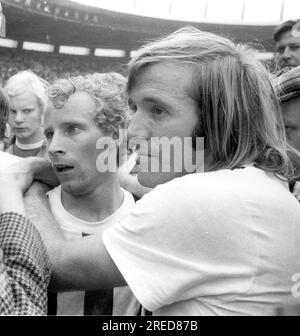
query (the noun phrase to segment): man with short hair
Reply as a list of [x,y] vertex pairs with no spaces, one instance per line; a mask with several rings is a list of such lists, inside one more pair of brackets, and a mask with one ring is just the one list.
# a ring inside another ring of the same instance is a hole
[[[156,315],[273,315],[281,303],[292,297],[293,275],[299,271],[300,249],[300,206],[288,189],[291,167],[286,148],[284,128],[269,73],[247,48],[236,45],[228,39],[190,27],[186,27],[164,38],[149,44],[139,50],[129,64],[128,90],[129,104],[134,114],[128,130],[129,139],[137,145],[138,180],[143,185],[154,189],[137,202],[125,219],[98,234],[75,241],[67,241],[59,235],[55,240],[47,239],[47,233],[55,223],[47,210],[45,196],[33,197],[27,200],[28,208],[34,210],[40,219],[35,221],[45,239],[54,269],[52,285],[62,289],[79,288],[105,288],[128,284],[142,305]],[[190,167],[185,161],[195,163],[193,171]],[[161,148],[169,142],[168,151]]]
[[[22,194],[17,184],[6,175],[0,178],[0,315],[42,315],[46,314],[47,308],[47,302],[46,291],[50,278],[50,271],[49,260],[39,233],[29,220],[25,218],[25,211],[22,199]],[[6,123],[9,111],[8,104],[5,96],[0,89],[0,141],[4,135]],[[10,166],[21,159],[0,151],[0,171]],[[10,202],[12,198],[15,202]]]
[[[300,65],[287,71],[275,79],[275,88],[277,96],[280,102],[282,112],[285,125],[287,141],[294,148],[300,152]],[[295,185],[295,181],[291,181],[290,188],[299,201],[300,197],[299,182]],[[291,154],[292,158],[294,158],[294,163],[295,173],[297,180],[299,179],[300,171],[300,163],[298,158]]]
[[[46,112],[45,121],[45,133],[48,143],[48,152],[54,170],[61,184],[48,193],[49,201],[52,212],[64,231],[65,239],[70,240],[79,239],[87,235],[96,234],[99,230],[110,227],[128,215],[130,209],[135,203],[132,195],[120,187],[117,170],[117,144],[122,132],[128,125],[130,115],[125,93],[126,79],[121,75],[114,73],[107,73],[75,77],[68,79],[57,80],[49,89],[49,106]],[[98,291],[82,292],[83,291],[58,293],[57,298],[57,315],[137,315],[140,307],[138,302],[128,287]],[[111,167],[106,170],[101,171],[101,161],[97,162],[98,156],[106,156],[112,161]],[[101,141],[111,137],[111,142],[106,149],[101,147]],[[55,310],[51,304],[49,314],[55,314]]]
[[276,53],[275,60],[279,69],[283,69],[289,67],[296,67],[300,65],[300,20],[289,20],[284,22],[275,29],[273,36],[276,46]]
[[287,139],[290,145],[300,151],[300,65],[284,73],[279,77],[275,81],[275,87],[278,98],[281,104],[281,107],[285,124]]
[[46,90],[48,86],[48,83],[31,71],[27,70],[25,71],[21,71],[9,78],[4,88],[5,93],[8,96],[10,108],[8,121],[13,135],[8,145],[7,152],[23,158],[33,156],[44,156],[46,151],[46,141],[43,132],[43,123],[44,115],[47,105],[47,100]]

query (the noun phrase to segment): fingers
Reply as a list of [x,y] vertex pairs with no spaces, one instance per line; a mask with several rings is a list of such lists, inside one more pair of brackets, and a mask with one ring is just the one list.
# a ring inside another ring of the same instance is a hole
[[51,188],[50,186],[44,183],[38,182],[34,182],[29,188],[25,194],[24,196],[26,197],[30,197],[34,195],[41,195],[45,196],[45,195]]

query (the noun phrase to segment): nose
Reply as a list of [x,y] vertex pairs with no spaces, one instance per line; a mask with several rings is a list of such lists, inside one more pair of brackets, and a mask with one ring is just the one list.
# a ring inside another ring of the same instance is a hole
[[151,124],[145,113],[144,113],[137,111],[132,118],[129,125],[128,130],[128,139],[131,140],[131,139],[136,137],[148,139],[151,137]]
[[51,140],[48,140],[48,153],[50,157],[52,157],[59,154],[64,154],[65,152],[63,145],[62,137],[56,132],[54,132],[52,137]]
[[19,124],[23,122],[24,122],[23,113],[21,111],[17,111],[16,114],[15,118],[15,122]]
[[284,50],[283,54],[281,56],[282,59],[287,60],[285,59],[290,59],[291,57],[290,47],[289,49],[288,45]]

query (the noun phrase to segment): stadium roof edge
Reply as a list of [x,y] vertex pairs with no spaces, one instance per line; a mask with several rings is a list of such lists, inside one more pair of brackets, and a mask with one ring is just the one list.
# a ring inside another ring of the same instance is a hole
[[[141,44],[159,36],[168,34],[176,30],[185,25],[192,25],[202,30],[231,37],[240,43],[251,41],[262,42],[266,50],[273,50],[273,43],[272,39],[273,31],[278,22],[271,23],[252,24],[244,22],[228,23],[212,22],[208,21],[196,22],[192,22],[145,17],[136,15],[123,13],[87,6],[68,0],[51,0],[46,1],[36,0],[31,0],[32,4],[38,2],[70,9],[80,11],[80,13],[91,13],[99,15],[99,21],[97,25],[92,22],[82,20],[76,22],[69,17],[55,16],[50,13],[46,14],[33,8],[24,6],[25,0],[20,0],[17,4],[12,0],[1,0],[3,7],[3,11],[7,18],[8,27],[7,32],[7,37],[20,39],[25,38],[29,40],[30,36],[33,41],[57,44],[88,45],[93,47],[116,48],[120,48],[129,50],[136,49]],[[43,17],[37,14],[43,14]]]

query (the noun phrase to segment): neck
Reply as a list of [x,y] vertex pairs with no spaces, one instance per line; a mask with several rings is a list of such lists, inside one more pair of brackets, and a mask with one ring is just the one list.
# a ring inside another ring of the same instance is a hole
[[38,142],[44,139],[43,131],[44,130],[40,127],[38,131],[28,138],[18,138],[18,142],[22,144],[33,144]]
[[103,220],[111,215],[118,209],[119,209],[123,201],[124,196],[119,184],[119,182],[116,174],[113,176],[108,176],[104,183],[100,184],[96,189],[86,194],[82,195],[73,195],[63,191],[62,189],[61,193],[62,203],[65,209],[74,216],[80,219],[87,221],[94,222]]

